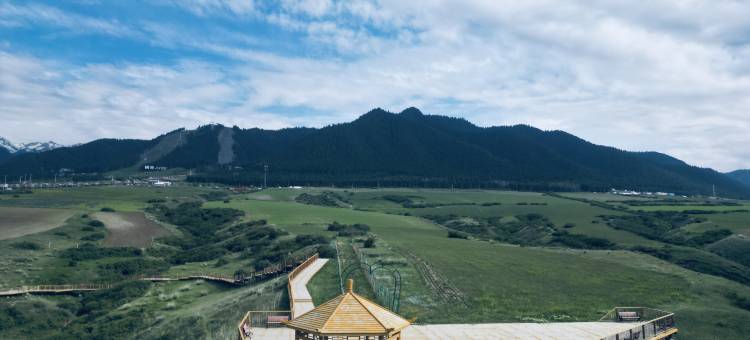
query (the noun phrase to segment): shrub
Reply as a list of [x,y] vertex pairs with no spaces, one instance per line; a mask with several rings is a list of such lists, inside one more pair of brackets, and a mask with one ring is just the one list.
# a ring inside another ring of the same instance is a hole
[[365,240],[364,245],[365,248],[375,248],[376,244],[376,238],[371,236]]
[[739,296],[736,292],[733,292],[726,294],[726,296],[732,303],[734,305],[740,308],[750,311],[750,298]]
[[572,228],[573,228],[577,225],[573,223],[567,223],[565,224],[564,224],[563,228],[569,229]]
[[163,271],[169,268],[168,264],[162,260],[137,258],[111,263],[100,265],[99,268],[105,275],[109,273],[122,276],[128,276],[140,274],[155,274]]
[[256,261],[254,265],[255,270],[262,270],[266,268],[272,264],[272,262],[268,260],[264,259],[263,259]]
[[106,236],[105,234],[101,233],[94,233],[80,238],[80,240],[85,241],[96,241],[104,239]]
[[90,220],[92,221],[88,222],[88,225],[94,227],[104,227],[105,225],[104,223],[98,220]]
[[468,239],[468,235],[466,235],[466,234],[454,231],[449,231],[448,234],[448,238],[467,239]]
[[295,238],[295,243],[300,246],[303,247],[316,244],[324,244],[330,242],[327,238],[321,235],[297,235]]
[[319,246],[317,250],[320,257],[323,258],[327,258],[331,259],[332,258],[336,258],[337,254],[335,248],[328,244],[324,245]]
[[17,249],[30,250],[39,250],[43,248],[38,244],[33,242],[27,241],[23,241],[16,243],[12,244],[12,248],[13,247]]
[[102,212],[115,212],[115,209],[114,209],[110,207],[104,207],[99,210]]
[[346,237],[357,236],[361,236],[366,235],[370,228],[369,226],[362,224],[357,224],[351,225],[339,224],[338,222],[334,222],[327,227],[327,231],[332,231],[337,232],[339,236]]
[[132,257],[141,256],[142,252],[140,249],[131,247],[106,248],[102,248],[90,243],[85,243],[78,248],[69,248],[60,252],[60,257],[75,261],[92,260],[108,257]]

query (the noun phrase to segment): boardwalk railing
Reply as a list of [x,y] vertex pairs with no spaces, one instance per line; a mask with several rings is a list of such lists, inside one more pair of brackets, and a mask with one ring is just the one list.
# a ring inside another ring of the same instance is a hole
[[[278,263],[270,265],[262,270],[250,272],[249,274],[237,275],[229,275],[225,273],[214,273],[208,272],[178,275],[135,276],[124,279],[127,281],[134,280],[158,282],[165,281],[177,281],[199,279],[236,285],[242,285],[250,282],[281,274],[291,270],[293,275],[297,274],[300,267],[309,265],[310,261],[313,257],[317,259],[317,253],[309,257],[303,255],[299,256],[289,257]],[[79,291],[90,291],[111,288],[113,284],[76,284],[72,285],[46,285],[24,286],[5,291],[0,291],[0,296],[9,296],[20,295],[30,293],[61,293]],[[301,265],[294,269],[297,264]]]
[[90,291],[110,288],[112,284],[76,284],[74,285],[47,285],[25,286],[10,290],[0,292],[0,296],[10,296],[31,293],[60,293],[80,291]]
[[675,314],[656,309],[641,307],[616,307],[607,313],[600,321],[623,322],[633,323],[633,327],[623,332],[603,338],[606,340],[618,340],[663,339],[667,339],[678,331],[675,324],[674,315]]
[[238,325],[239,340],[247,340],[252,339],[252,332],[251,328],[264,327],[280,327],[284,325],[282,321],[289,320],[293,317],[294,303],[295,299],[293,290],[291,284],[292,280],[298,276],[303,270],[307,268],[319,258],[319,254],[315,253],[303,261],[287,275],[287,287],[289,298],[290,311],[248,311],[241,320]]
[[288,277],[287,287],[289,299],[290,309],[292,311],[294,311],[294,303],[299,300],[294,296],[294,290],[291,284],[292,280],[301,272],[308,267],[313,263],[319,258],[319,254],[315,252],[315,254],[311,256],[290,272],[287,277]]
[[251,329],[259,327],[263,328],[274,327],[284,327],[283,321],[291,319],[292,311],[248,311],[244,316],[238,325],[238,332],[240,339],[245,340],[252,339],[252,333]]

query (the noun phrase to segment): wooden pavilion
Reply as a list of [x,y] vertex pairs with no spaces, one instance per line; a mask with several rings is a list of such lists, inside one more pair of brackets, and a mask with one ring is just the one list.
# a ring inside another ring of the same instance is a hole
[[347,283],[347,292],[294,319],[285,323],[287,327],[295,330],[295,340],[402,340],[401,331],[410,325],[409,321],[381,306],[353,292],[353,280],[349,279]]

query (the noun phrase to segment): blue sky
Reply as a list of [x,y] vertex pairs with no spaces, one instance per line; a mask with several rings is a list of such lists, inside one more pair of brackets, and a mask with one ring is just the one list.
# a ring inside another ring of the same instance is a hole
[[150,138],[179,127],[191,128],[212,122],[248,127],[320,126],[348,121],[377,106],[396,112],[413,105],[428,113],[462,116],[481,126],[526,123],[545,129],[562,129],[596,143],[637,151],[652,150],[666,152],[692,164],[726,170],[750,167],[750,11],[748,1],[649,1],[633,6],[632,1],[509,1],[491,0],[441,1],[352,0],[254,1],[225,0],[61,1],[0,1],[0,134],[16,143],[43,140],[72,144],[103,137]]

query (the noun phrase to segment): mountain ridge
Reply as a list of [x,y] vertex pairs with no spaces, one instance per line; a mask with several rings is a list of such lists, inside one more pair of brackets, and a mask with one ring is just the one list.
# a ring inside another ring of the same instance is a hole
[[334,124],[321,128],[291,128],[276,130],[230,128],[214,124],[191,130],[180,129],[147,141],[104,139],[73,147],[68,147],[35,154],[15,156],[0,163],[0,173],[33,173],[36,178],[48,176],[61,167],[83,172],[106,172],[148,163],[173,168],[194,169],[191,180],[252,184],[259,184],[266,164],[272,169],[270,178],[272,184],[391,186],[478,187],[545,191],[550,190],[571,190],[602,191],[616,188],[709,195],[713,186],[729,196],[750,197],[750,190],[728,176],[712,170],[691,166],[673,157],[656,152],[631,152],[591,143],[564,131],[546,131],[526,125],[479,127],[462,118],[424,114],[413,106],[395,114],[376,107],[349,123]]
[[734,179],[744,185],[750,188],[750,169],[740,169],[742,170],[737,170],[727,173],[726,175]]
[[0,137],[0,150],[4,150],[11,154],[20,154],[34,152],[42,152],[52,150],[58,148],[65,146],[52,141],[42,142],[32,142],[26,143],[16,144],[7,139],[3,137]]

